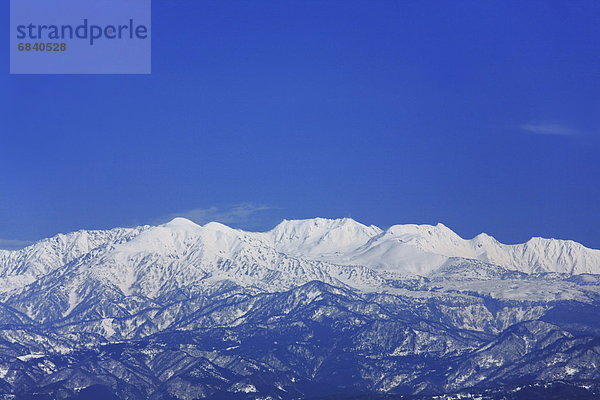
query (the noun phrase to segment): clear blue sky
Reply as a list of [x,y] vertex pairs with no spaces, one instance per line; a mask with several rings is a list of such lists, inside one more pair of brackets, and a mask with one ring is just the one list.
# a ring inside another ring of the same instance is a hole
[[[282,218],[351,217],[366,224],[427,223],[443,222],[465,238],[484,231],[509,244],[537,236],[573,239],[600,249],[600,2],[593,0],[569,1],[391,1],[361,0],[247,1],[153,0],[153,74],[148,76],[9,76],[8,39],[0,41],[0,59],[4,73],[0,74],[0,239],[31,240],[65,231],[152,223],[180,213],[203,221],[214,217],[235,226],[257,229],[269,228]],[[8,33],[8,3],[4,1],[0,10],[2,23]]]

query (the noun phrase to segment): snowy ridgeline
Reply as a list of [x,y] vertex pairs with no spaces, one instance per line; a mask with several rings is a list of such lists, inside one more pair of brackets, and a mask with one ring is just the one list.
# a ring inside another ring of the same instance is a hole
[[[469,277],[481,272],[484,278],[512,271],[534,274],[549,273],[568,274],[600,274],[600,250],[589,249],[573,241],[534,238],[523,244],[505,245],[483,233],[470,240],[464,240],[444,225],[395,225],[384,231],[374,226],[365,226],[349,218],[331,220],[319,218],[307,220],[284,221],[269,232],[259,233],[236,230],[218,223],[211,223],[201,226],[182,218],[177,218],[166,224],[154,227],[121,228],[105,231],[81,231],[42,240],[24,249],[16,251],[0,251],[0,290],[6,292],[24,287],[51,273],[57,275],[78,268],[78,276],[89,274],[108,279],[125,293],[142,289],[144,295],[157,296],[152,291],[152,282],[143,282],[150,273],[156,291],[163,287],[165,281],[175,279],[182,286],[201,280],[231,279],[242,285],[257,285],[269,290],[286,289],[315,279],[333,283],[339,281],[359,289],[376,287],[381,277],[398,276],[404,278],[438,276],[446,269],[452,269],[453,275],[457,274],[456,264],[479,261],[479,265],[470,268]],[[277,285],[268,285],[275,280]]]
[[571,241],[535,238],[520,245],[503,245],[484,233],[466,241],[443,225],[396,225],[385,231],[349,219],[285,221],[267,233],[246,232],[215,223],[200,226],[180,217],[164,225],[96,231],[80,231],[43,240],[21,250],[0,252],[0,393],[47,393],[63,399],[108,389],[122,399],[177,398],[290,399],[359,392],[374,393],[446,393],[471,388],[489,389],[513,384],[524,376],[531,382],[569,381],[576,390],[596,390],[600,368],[600,252]]
[[592,302],[599,293],[600,251],[586,248],[576,242],[537,238],[520,245],[503,245],[484,233],[466,241],[443,225],[396,225],[384,231],[374,226],[366,226],[348,218],[333,220],[319,218],[308,220],[284,221],[270,231],[261,233],[240,231],[215,222],[201,226],[181,217],[163,225],[96,231],[80,231],[43,240],[19,251],[0,251],[0,300],[38,322],[77,318],[95,312],[95,306],[87,304],[91,298],[119,299],[127,313],[180,296],[210,295],[232,285],[252,294],[281,292],[315,281],[367,293],[388,293],[414,298],[430,298],[477,295],[497,299],[527,301],[548,301],[571,300]]

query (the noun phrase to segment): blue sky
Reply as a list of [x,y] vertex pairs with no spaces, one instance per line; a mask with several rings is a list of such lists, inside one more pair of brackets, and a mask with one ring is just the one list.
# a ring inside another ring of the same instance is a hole
[[[5,73],[0,74],[0,245],[8,240],[26,241],[74,230],[160,222],[174,215],[186,215],[201,222],[211,219],[250,229],[267,229],[283,218],[347,217],[384,227],[398,223],[444,223],[466,238],[483,231],[511,244],[536,236],[572,239],[600,249],[600,1],[387,1],[367,0],[243,1],[153,0],[153,71],[152,75],[29,76],[9,75],[8,40],[0,42],[0,58]],[[0,8],[2,23],[8,24],[8,1]]]

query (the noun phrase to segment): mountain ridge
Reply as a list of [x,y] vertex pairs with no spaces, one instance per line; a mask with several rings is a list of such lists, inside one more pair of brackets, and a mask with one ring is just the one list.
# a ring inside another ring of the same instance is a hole
[[266,232],[248,232],[215,222],[202,225],[178,217],[163,225],[96,231],[80,231],[45,239],[21,250],[0,253],[0,399],[44,393],[54,400],[75,399],[97,389],[127,400],[195,399],[284,400],[348,393],[436,394],[473,388],[475,392],[519,383],[519,376],[529,376],[527,383],[598,380],[600,319],[594,317],[600,308],[600,274],[595,263],[597,252],[572,242],[536,239],[517,246],[504,245],[484,233],[466,241],[444,225],[395,225],[385,230],[348,219],[319,219],[285,221]]
[[[363,265],[373,269],[391,272],[425,275],[433,272],[451,257],[459,257],[478,260],[526,273],[553,272],[574,274],[589,273],[600,273],[600,250],[591,249],[571,240],[550,239],[534,237],[523,243],[509,245],[501,243],[483,232],[471,239],[464,239],[443,224],[431,225],[404,224],[392,226],[385,230],[372,225],[364,225],[350,218],[331,219],[319,218],[300,220],[284,220],[267,232],[250,232],[232,228],[216,222],[200,225],[180,216],[162,225],[90,231],[84,230],[43,239],[20,250],[0,250],[0,277],[20,275],[14,265],[26,270],[28,278],[48,273],[47,266],[66,262],[102,244],[119,240],[127,242],[149,230],[168,229],[172,231],[212,235],[214,245],[228,237],[233,241],[236,235],[270,247],[289,256],[322,261],[343,265]],[[40,257],[48,258],[37,265],[27,265],[27,260],[33,258],[39,261]]]

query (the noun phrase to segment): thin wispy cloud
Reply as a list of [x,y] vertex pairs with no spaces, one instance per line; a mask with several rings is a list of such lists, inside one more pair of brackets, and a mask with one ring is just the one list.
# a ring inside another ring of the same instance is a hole
[[170,214],[159,220],[162,223],[177,217],[181,217],[189,219],[196,223],[203,225],[209,222],[219,222],[227,225],[245,227],[251,227],[261,225],[260,217],[259,213],[273,209],[271,206],[248,203],[242,203],[226,207],[220,207],[198,208]]
[[549,135],[568,136],[575,135],[579,132],[569,127],[564,125],[548,123],[528,123],[520,126],[521,129],[530,133],[542,135]]
[[14,250],[23,248],[33,243],[30,241],[15,240],[7,239],[0,239],[0,249],[3,250]]

